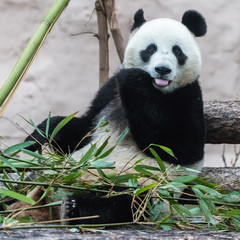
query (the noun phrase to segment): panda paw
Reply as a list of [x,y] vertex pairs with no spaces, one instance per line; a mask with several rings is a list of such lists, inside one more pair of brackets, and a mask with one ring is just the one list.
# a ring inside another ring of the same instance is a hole
[[77,198],[72,196],[67,196],[63,201],[61,208],[61,215],[62,223],[65,224],[71,224],[71,221],[68,221],[68,219],[73,218],[79,217],[79,207],[77,202]]

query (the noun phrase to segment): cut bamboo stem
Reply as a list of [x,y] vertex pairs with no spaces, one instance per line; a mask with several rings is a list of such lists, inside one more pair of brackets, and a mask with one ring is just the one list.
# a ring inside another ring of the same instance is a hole
[[[58,18],[69,2],[71,0],[56,0],[52,6],[42,22],[41,23],[32,37],[29,41],[22,54],[15,65],[12,71],[9,75],[7,79],[0,90],[0,106],[2,106],[5,101],[14,88],[18,82],[21,76],[26,74],[26,69],[29,69],[28,65],[34,57],[38,51],[41,46],[47,35]],[[0,118],[3,112],[6,107],[6,104],[3,110],[2,108],[0,112]],[[10,100],[13,97],[11,96]]]

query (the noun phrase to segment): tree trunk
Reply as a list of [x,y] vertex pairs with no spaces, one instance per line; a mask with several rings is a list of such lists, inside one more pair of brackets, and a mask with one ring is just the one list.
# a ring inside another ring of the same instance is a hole
[[229,101],[225,102],[213,101],[205,102],[205,114],[207,125],[207,136],[206,143],[220,144],[221,143],[236,144],[240,144],[240,101]]

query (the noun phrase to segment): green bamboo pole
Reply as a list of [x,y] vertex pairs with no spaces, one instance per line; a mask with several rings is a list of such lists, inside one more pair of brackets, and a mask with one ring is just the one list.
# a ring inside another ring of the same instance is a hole
[[45,17],[29,41],[24,50],[7,79],[0,90],[0,108],[4,102],[9,95],[21,76],[31,60],[34,56],[39,47],[45,39],[46,36],[62,12],[68,4],[70,0],[56,0],[53,4]]

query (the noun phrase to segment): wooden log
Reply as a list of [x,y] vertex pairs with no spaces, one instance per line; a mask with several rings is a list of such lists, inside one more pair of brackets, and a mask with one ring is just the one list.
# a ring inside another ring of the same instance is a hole
[[115,45],[119,58],[121,63],[123,62],[124,54],[124,50],[125,50],[123,37],[119,26],[116,14],[116,11],[115,0],[105,0],[104,3],[106,14],[108,21],[110,29]]
[[219,185],[222,186],[224,190],[235,191],[240,191],[240,185],[239,181],[240,177],[240,168],[236,167],[219,167],[215,168],[209,167],[204,167],[201,172],[198,176],[208,181]]
[[216,101],[212,101],[208,102],[205,102],[205,116],[207,124],[207,136],[206,143],[221,144],[219,143],[236,144],[240,144],[240,101],[228,101],[224,102]]
[[71,240],[76,239],[87,240],[91,239],[94,240],[114,240],[118,239],[125,240],[133,239],[140,240],[154,239],[169,240],[185,240],[189,239],[194,240],[208,240],[239,239],[239,232],[228,232],[211,230],[207,229],[199,230],[169,230],[171,231],[159,230],[160,229],[154,230],[150,229],[150,227],[146,228],[138,225],[134,225],[130,227],[128,226],[124,227],[112,229],[108,229],[94,233],[94,230],[88,229],[83,230],[83,233],[73,232],[69,231],[69,229],[49,228],[38,228],[38,226],[32,229],[29,228],[0,231],[0,239],[39,239],[43,240],[56,239],[67,239]]
[[108,32],[107,21],[106,15],[103,3],[101,0],[97,0],[95,3],[95,7],[97,14],[98,31],[99,49],[99,87],[103,86],[104,83],[108,80],[109,76],[109,53],[108,40],[109,36]]

